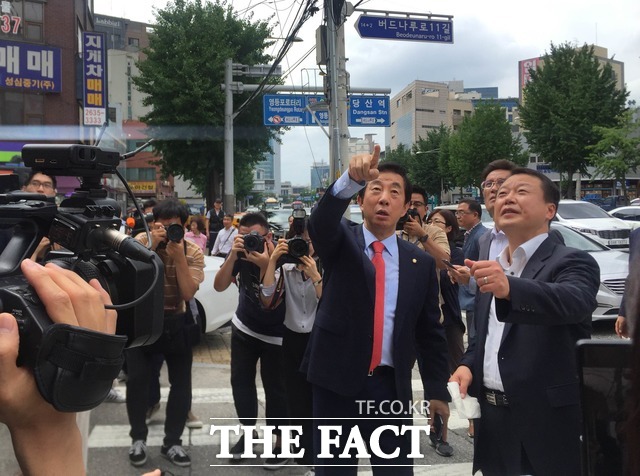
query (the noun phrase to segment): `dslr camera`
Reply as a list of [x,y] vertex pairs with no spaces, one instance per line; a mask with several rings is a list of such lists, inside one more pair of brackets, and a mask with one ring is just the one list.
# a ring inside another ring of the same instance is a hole
[[305,211],[302,205],[294,205],[294,208],[292,212],[293,220],[290,231],[296,235],[286,241],[289,251],[278,260],[278,267],[285,263],[300,263],[300,258],[309,254],[309,244],[302,236],[306,229],[308,219]]
[[396,230],[399,231],[404,229],[404,226],[407,222],[410,216],[413,220],[418,219],[419,222],[421,222],[421,218],[416,208],[409,208],[405,214],[399,219],[396,226]]
[[[179,243],[184,237],[185,232],[184,231],[184,226],[175,223],[165,227],[166,235],[167,240],[172,242]],[[158,246],[159,249],[166,248],[166,240],[165,242],[159,243]]]
[[260,253],[264,252],[265,241],[264,237],[257,231],[254,230],[247,234],[243,236],[244,246],[246,252],[252,252],[254,251]]
[[[152,344],[161,333],[163,324],[163,266],[158,257],[139,242],[118,231],[121,225],[120,208],[115,200],[107,198],[107,191],[100,186],[103,175],[116,173],[124,181],[116,169],[122,157],[115,151],[103,150],[97,147],[73,144],[57,145],[24,145],[22,155],[26,166],[50,176],[75,176],[80,178],[80,187],[58,207],[43,195],[35,193],[15,192],[0,195],[0,226],[11,238],[0,255],[0,310],[14,315],[18,322],[20,337],[18,364],[32,368],[40,394],[59,411],[86,411],[99,405],[106,397],[122,365],[124,347]],[[86,280],[97,279],[109,294],[114,305],[109,307],[118,311],[116,335],[108,335],[69,325],[53,323],[35,292],[21,273],[20,262],[31,256],[44,236],[68,250],[64,252],[50,252],[44,260],[74,271]]]

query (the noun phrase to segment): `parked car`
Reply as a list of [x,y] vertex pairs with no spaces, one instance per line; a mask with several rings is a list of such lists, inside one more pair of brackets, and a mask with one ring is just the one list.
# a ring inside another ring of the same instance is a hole
[[640,198],[636,198],[632,200],[631,199],[630,205],[640,205]]
[[238,287],[234,284],[230,285],[224,292],[218,292],[214,290],[213,285],[214,279],[224,260],[223,258],[215,256],[205,256],[204,280],[200,285],[195,297],[199,312],[199,319],[204,333],[212,332],[230,322],[238,305]]
[[628,274],[628,263],[629,257],[628,253],[608,248],[592,237],[576,231],[570,227],[557,222],[552,222],[552,229],[558,231],[562,236],[566,246],[586,251],[596,260],[600,268],[600,285],[597,295],[597,307],[592,316],[593,320],[615,319],[618,315],[621,301],[624,291],[626,278]]
[[634,229],[640,227],[640,206],[636,205],[621,207],[609,211],[609,214],[615,217],[625,221],[629,222]]
[[629,237],[632,227],[629,223],[611,216],[601,208],[589,202],[572,200],[561,200],[559,204],[555,220],[578,231],[589,235],[602,244],[610,248],[628,248],[629,244]]

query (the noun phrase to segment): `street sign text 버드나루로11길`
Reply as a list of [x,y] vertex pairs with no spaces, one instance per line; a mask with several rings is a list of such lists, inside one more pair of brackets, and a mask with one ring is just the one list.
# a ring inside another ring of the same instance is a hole
[[453,44],[453,20],[444,18],[437,19],[427,18],[395,17],[387,16],[372,16],[362,14],[357,20],[355,27],[359,34],[362,38],[383,39],[409,41],[432,42]]

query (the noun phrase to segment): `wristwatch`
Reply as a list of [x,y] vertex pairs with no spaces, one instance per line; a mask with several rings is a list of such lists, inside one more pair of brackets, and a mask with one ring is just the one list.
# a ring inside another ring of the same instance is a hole
[[428,234],[426,234],[422,237],[418,238],[418,240],[419,242],[425,244],[429,237]]

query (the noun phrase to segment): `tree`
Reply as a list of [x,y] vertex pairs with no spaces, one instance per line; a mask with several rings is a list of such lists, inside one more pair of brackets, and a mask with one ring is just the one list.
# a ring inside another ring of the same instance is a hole
[[[157,12],[153,33],[149,36],[150,46],[143,51],[147,58],[139,61],[140,76],[132,78],[137,88],[147,95],[143,103],[153,108],[143,119],[150,127],[151,136],[158,139],[153,146],[163,157],[161,162],[163,173],[182,176],[191,183],[198,192],[205,194],[208,204],[212,204],[219,192],[224,170],[224,147],[223,134],[225,97],[220,85],[224,82],[224,61],[228,58],[243,64],[261,64],[269,62],[270,57],[263,52],[270,30],[267,21],[252,21],[237,15],[225,0],[204,3],[200,0],[175,0]],[[234,175],[239,178],[238,197],[245,193],[246,172],[269,151],[269,139],[274,132],[262,124],[262,101],[254,101],[234,120]],[[238,104],[249,95],[235,95]],[[251,82],[251,78],[243,78],[243,82]]]
[[600,140],[601,134],[595,126],[608,128],[616,126],[619,114],[624,110],[627,92],[616,88],[616,80],[610,65],[601,63],[595,56],[593,47],[585,45],[578,49],[567,43],[557,47],[552,43],[548,54],[544,58],[543,66],[531,71],[531,78],[523,92],[524,103],[520,108],[519,113],[531,151],[538,154],[556,171],[567,174],[569,183],[572,184],[573,173],[586,174],[589,163],[590,148]]
[[487,164],[498,159],[508,159],[523,166],[526,162],[526,156],[522,153],[519,139],[511,134],[511,127],[500,104],[493,102],[480,102],[476,106],[473,114],[465,118],[457,131],[452,134],[448,142],[449,148],[449,156],[448,169],[455,185],[461,187],[480,185],[481,172]]
[[390,162],[394,162],[399,164],[409,171],[411,166],[412,157],[411,150],[403,144],[399,144],[396,148],[392,150],[389,148],[386,149],[385,154],[383,161]]
[[596,126],[596,131],[601,137],[597,143],[589,148],[591,152],[590,159],[592,164],[596,167],[595,175],[607,179],[613,179],[621,183],[623,196],[627,199],[626,176],[629,171],[636,172],[640,162],[640,125],[633,121],[632,112],[628,109],[620,117],[617,126],[608,128]]
[[442,192],[449,190],[450,177],[447,172],[448,154],[448,143],[451,133],[449,128],[442,123],[440,128],[428,131],[426,139],[421,138],[413,145],[412,150],[414,155],[409,173],[412,182],[423,187],[429,195],[438,197],[438,204],[440,200]]

